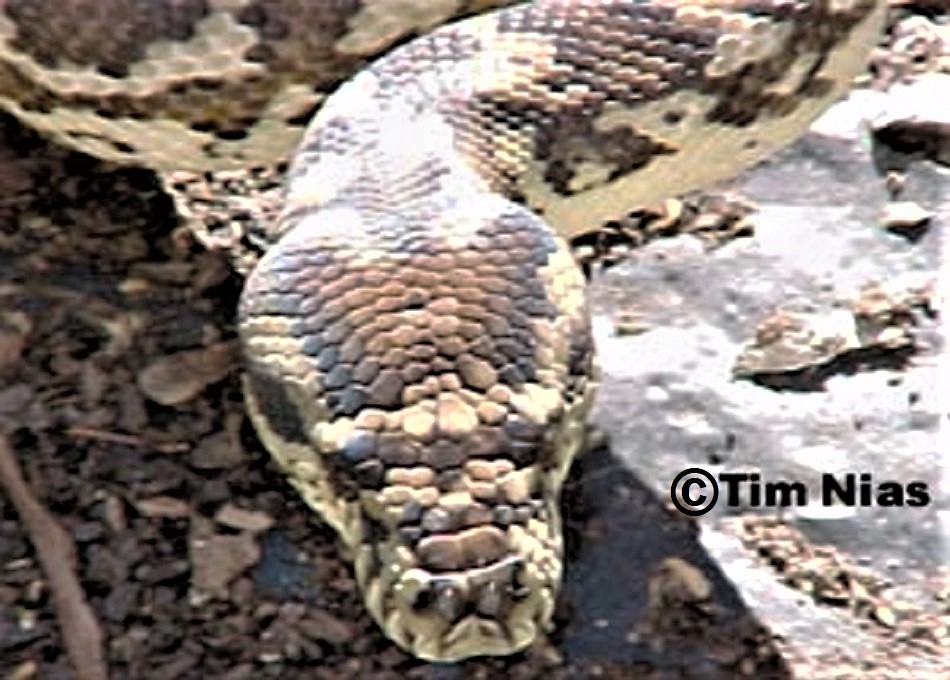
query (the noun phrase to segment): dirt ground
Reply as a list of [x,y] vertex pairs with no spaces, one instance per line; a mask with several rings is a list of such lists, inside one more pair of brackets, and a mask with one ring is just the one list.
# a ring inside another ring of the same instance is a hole
[[[0,127],[0,429],[23,474],[22,494],[0,494],[0,679],[13,680],[76,678],[76,664],[97,662],[66,651],[66,637],[77,637],[87,650],[99,644],[113,678],[408,678],[895,677],[886,658],[869,660],[867,668],[836,668],[834,659],[787,659],[780,641],[744,608],[714,565],[704,564],[695,543],[696,525],[672,512],[646,490],[637,517],[688,547],[646,575],[638,627],[626,634],[645,651],[624,662],[565,652],[565,641],[584,638],[575,623],[586,604],[574,589],[559,603],[557,632],[520,655],[453,665],[426,665],[387,642],[369,618],[332,531],[307,510],[273,466],[244,416],[233,315],[243,279],[234,267],[235,247],[252,259],[256,193],[276,186],[273,171],[193,180],[186,186],[202,230],[182,224],[160,180],[146,170],[110,168],[89,158],[56,148],[4,117]],[[926,71],[950,71],[949,56],[934,56],[920,22],[917,43],[894,29],[873,61],[877,82],[912,78]],[[595,507],[596,485],[585,486],[597,457],[576,469],[564,503],[571,550],[605,530]],[[912,20],[948,27],[938,2],[902,2],[893,14],[893,28]],[[946,616],[930,623],[926,645],[894,647],[901,656],[945,654],[949,623]],[[616,256],[633,243],[613,234],[585,241],[583,257],[592,261]],[[753,526],[750,544],[764,560],[774,559],[776,528]],[[727,211],[733,226],[744,212],[718,202],[699,203],[689,217]],[[784,560],[815,553],[786,547],[804,538],[782,534]],[[885,642],[894,632],[884,624],[875,629]],[[950,591],[943,587],[945,615]]]

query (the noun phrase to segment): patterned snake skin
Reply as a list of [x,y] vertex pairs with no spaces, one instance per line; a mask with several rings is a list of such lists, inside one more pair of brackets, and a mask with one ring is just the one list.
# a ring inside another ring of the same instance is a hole
[[456,0],[0,0],[0,106],[37,130],[100,157],[157,168],[215,168],[273,160],[285,155],[316,108],[290,169],[284,209],[272,244],[245,285],[239,326],[247,362],[245,389],[249,412],[262,440],[307,502],[336,529],[351,555],[367,608],[388,636],[421,658],[444,660],[517,651],[549,628],[563,565],[558,493],[582,438],[597,379],[583,281],[563,239],[624,216],[631,208],[734,174],[794,138],[847,87],[881,30],[886,0],[543,0],[480,15],[418,37],[362,70],[322,104],[327,92],[381,51],[457,16],[508,3]]

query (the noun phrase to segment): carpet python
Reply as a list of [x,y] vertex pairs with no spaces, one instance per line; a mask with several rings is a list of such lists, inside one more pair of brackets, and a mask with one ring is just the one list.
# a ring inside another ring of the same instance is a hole
[[97,157],[158,169],[212,169],[275,161],[303,137],[288,174],[283,212],[274,229],[274,241],[246,282],[239,313],[248,411],[261,439],[307,503],[335,528],[351,556],[367,608],[389,638],[421,658],[444,661],[515,652],[549,629],[563,568],[558,492],[581,442],[597,379],[584,282],[564,239],[624,216],[631,209],[733,174],[792,140],[848,86],[882,29],[886,0],[544,0],[487,12],[502,1],[460,0],[0,0],[0,106],[32,128]]

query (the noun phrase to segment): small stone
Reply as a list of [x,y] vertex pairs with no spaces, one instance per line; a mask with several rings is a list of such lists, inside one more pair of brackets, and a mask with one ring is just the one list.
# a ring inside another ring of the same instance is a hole
[[880,605],[874,608],[873,613],[874,619],[887,628],[892,628],[896,626],[898,621],[897,615],[894,609],[885,605]]
[[349,439],[353,430],[353,426],[352,421],[343,419],[335,421],[319,423],[314,427],[317,441],[322,452],[329,453],[335,453],[341,450]]
[[443,494],[441,501],[443,506],[449,509],[459,510],[464,509],[472,505],[475,501],[467,490],[454,490]]
[[357,335],[350,335],[343,343],[340,348],[339,358],[343,362],[355,364],[364,356],[365,351],[362,340]]
[[353,372],[353,379],[363,384],[369,384],[378,375],[380,368],[380,362],[378,358],[374,357],[365,357],[357,364]]
[[916,203],[911,201],[890,202],[885,207],[882,219],[882,224],[889,231],[908,237],[916,237],[924,227],[926,227],[933,218],[933,213],[925,209]]
[[454,298],[440,298],[430,303],[427,307],[427,311],[435,315],[455,316],[459,306],[458,301]]
[[511,405],[529,422],[538,425],[544,425],[548,422],[550,413],[543,404],[533,399],[526,393],[512,395]]
[[405,349],[396,347],[389,350],[384,353],[381,358],[381,365],[384,367],[401,368],[407,363],[408,357]]
[[221,342],[201,349],[184,351],[163,357],[153,362],[137,374],[137,383],[144,394],[151,400],[163,405],[170,406],[184,403],[197,396],[208,386],[224,379],[237,363],[236,345],[231,342]]
[[274,525],[274,520],[271,516],[264,512],[243,509],[228,502],[215,515],[215,521],[222,525],[232,528],[247,531],[253,534],[260,533],[268,530]]
[[35,395],[34,389],[29,385],[25,383],[20,383],[8,388],[0,390],[0,414],[14,414],[27,407],[33,399]]
[[190,517],[191,513],[191,508],[186,502],[179,499],[166,496],[157,496],[147,499],[143,499],[135,502],[134,505],[139,512],[144,516],[152,518],[175,519],[182,519]]
[[226,596],[229,584],[249,567],[257,563],[260,558],[260,549],[250,533],[242,533],[234,536],[216,535],[208,535],[204,529],[193,530],[189,542],[189,553],[192,567],[191,572],[191,584],[196,591],[214,596]]
[[685,602],[700,602],[708,600],[712,593],[712,585],[702,570],[678,557],[666,558],[660,565],[658,575],[665,581],[664,588],[668,590],[673,589],[678,595],[678,600]]
[[196,468],[202,470],[210,470],[231,468],[245,461],[244,451],[241,447],[239,438],[227,431],[219,431],[201,439],[190,455],[191,464]]
[[401,374],[405,383],[408,384],[416,383],[423,380],[428,374],[431,368],[426,364],[418,361],[414,361],[401,368]]
[[495,507],[493,514],[493,521],[502,526],[509,526],[515,519],[515,511],[511,506],[505,505],[500,505]]
[[407,467],[418,463],[418,447],[411,442],[406,440],[402,434],[392,433],[384,433],[379,437],[377,454],[382,462],[389,466],[400,466]]
[[377,441],[378,443],[377,435],[374,431],[356,430],[349,438],[339,452],[349,464],[358,464],[376,455],[378,450]]
[[467,453],[460,443],[441,440],[422,448],[421,457],[421,462],[437,470],[446,470],[457,468],[467,458]]
[[39,677],[39,665],[34,661],[30,660],[21,663],[4,676],[4,680],[33,680]]
[[306,618],[298,624],[302,634],[312,640],[325,642],[336,645],[343,645],[353,640],[356,635],[356,630],[353,624],[337,617],[324,610],[318,609],[310,609],[307,614]]

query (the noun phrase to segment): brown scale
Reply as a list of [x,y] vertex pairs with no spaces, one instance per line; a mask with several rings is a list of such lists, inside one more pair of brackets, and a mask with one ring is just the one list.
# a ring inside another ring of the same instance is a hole
[[[198,74],[161,77],[144,93],[125,89],[123,79],[145,58],[148,45],[161,41],[186,42],[195,36],[196,23],[210,15],[209,0],[9,0],[0,6],[17,28],[11,40],[12,49],[33,57],[39,64],[53,69],[68,63],[91,66],[115,80],[107,93],[86,93],[70,90],[58,91],[28,77],[13,63],[0,59],[0,100],[10,99],[27,111],[51,112],[54,108],[92,111],[103,119],[172,120],[224,140],[243,139],[247,130],[259,122],[272,98],[288,84],[301,84],[318,93],[327,92],[364,65],[375,54],[342,54],[335,46],[349,32],[349,22],[363,7],[357,0],[340,0],[329,3],[306,0],[256,0],[232,11],[235,21],[257,31],[257,41],[242,56],[247,65],[261,65],[262,72],[237,79],[233,73],[205,76],[210,69],[201,69]],[[313,106],[289,112],[284,124],[303,129],[315,110]],[[122,30],[103,30],[103,26],[122,26]],[[458,9],[460,16],[468,11],[467,3]],[[506,0],[497,0],[483,5],[501,4]]]
[[816,59],[810,71],[817,72],[824,64],[824,55],[866,15],[866,9],[858,8],[850,14],[839,14],[832,16],[823,8],[812,3],[774,7],[767,3],[751,3],[753,11],[775,14],[782,18],[798,14],[798,20],[793,23],[794,29],[786,44],[795,48],[780,52],[773,60],[756,63],[726,77],[709,79],[703,82],[702,91],[719,99],[718,104],[707,114],[707,121],[739,126],[748,126],[763,116],[790,115],[803,99],[824,97],[836,83],[802,76],[803,86],[787,94],[777,94],[766,91],[768,87],[779,80],[798,56],[805,54],[816,54]]
[[[493,242],[508,235],[510,248],[485,255],[470,276],[458,277],[453,268],[458,258],[450,251],[412,255],[398,269],[375,260],[371,268],[361,265],[336,265],[347,261],[346,253],[283,252],[279,271],[267,274],[266,295],[252,297],[243,315],[251,317],[275,314],[293,320],[289,331],[298,335],[303,353],[310,358],[320,374],[318,389],[332,417],[353,415],[366,405],[395,410],[405,406],[405,389],[421,384],[432,375],[457,374],[462,386],[479,393],[498,382],[515,386],[534,379],[535,338],[527,330],[530,319],[554,319],[555,312],[546,301],[546,292],[534,272],[545,261],[552,246],[540,244],[534,252],[517,237],[505,234],[512,226],[501,220],[481,235]],[[459,302],[454,293],[463,289],[470,302]],[[414,279],[428,282],[426,287],[411,285]],[[318,263],[319,269],[308,268],[305,263]]]
[[[208,0],[177,0],[173,3],[139,0],[5,0],[2,10],[18,29],[12,44],[20,51],[31,56],[40,64],[50,67],[61,66],[64,62],[95,67],[105,75],[120,77],[128,75],[130,67],[142,59],[149,44],[161,40],[186,41],[193,37],[196,23],[209,14]],[[121,30],[103,30],[102,26],[122,26]]]

